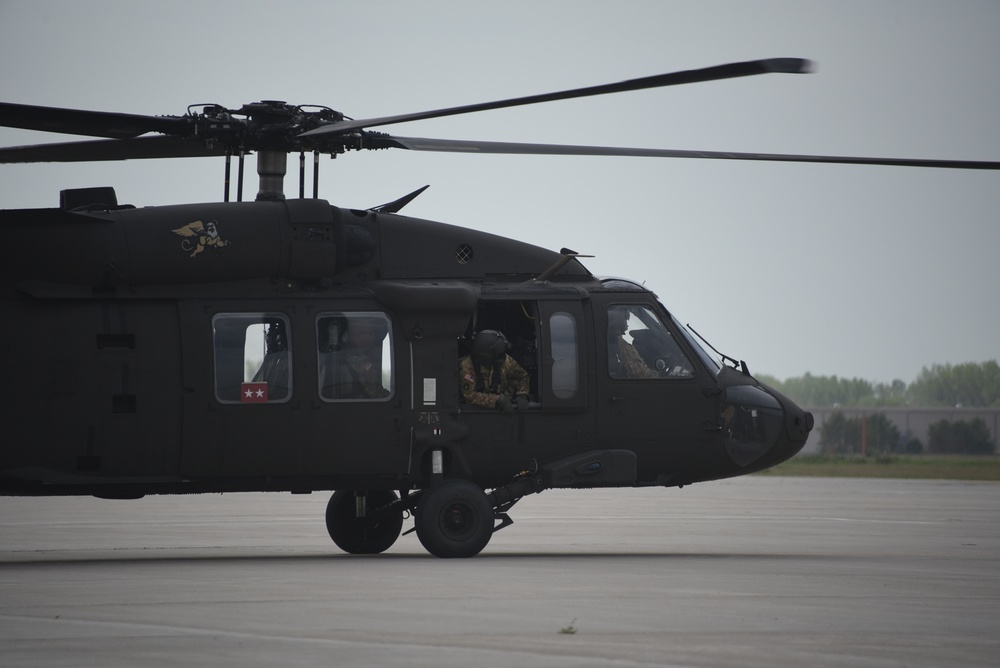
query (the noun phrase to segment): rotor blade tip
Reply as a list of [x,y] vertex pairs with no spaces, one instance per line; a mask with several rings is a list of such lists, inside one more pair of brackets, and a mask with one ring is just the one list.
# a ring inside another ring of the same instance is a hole
[[782,73],[810,73],[814,71],[814,64],[811,60],[800,58],[774,58],[766,61],[768,71]]

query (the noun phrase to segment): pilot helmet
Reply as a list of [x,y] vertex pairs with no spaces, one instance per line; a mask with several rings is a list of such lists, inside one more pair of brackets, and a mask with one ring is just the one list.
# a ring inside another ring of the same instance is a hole
[[608,312],[609,334],[616,334],[620,335],[626,331],[628,327],[629,312],[627,307],[621,306],[611,307]]
[[501,357],[509,351],[509,344],[503,333],[496,330],[483,330],[476,334],[472,345],[471,356],[474,363],[480,366],[488,366]]

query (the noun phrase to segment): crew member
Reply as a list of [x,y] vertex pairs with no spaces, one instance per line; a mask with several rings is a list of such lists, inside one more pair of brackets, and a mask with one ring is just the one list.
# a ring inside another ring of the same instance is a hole
[[382,385],[381,368],[372,361],[371,352],[374,346],[381,343],[384,333],[376,331],[379,327],[369,319],[361,318],[352,318],[344,336],[345,348],[347,352],[347,364],[353,387],[352,393],[353,397],[375,399],[387,397],[391,392]]
[[659,374],[653,369],[649,367],[632,344],[623,338],[628,328],[628,311],[626,307],[612,307],[608,313],[608,340],[609,372],[612,377],[617,379],[658,378]]
[[527,410],[529,402],[529,378],[527,372],[508,354],[509,344],[501,332],[494,330],[482,330],[475,335],[471,353],[460,360],[460,377],[462,397],[466,403],[487,407],[494,407],[508,415],[512,414],[516,405],[519,411]]

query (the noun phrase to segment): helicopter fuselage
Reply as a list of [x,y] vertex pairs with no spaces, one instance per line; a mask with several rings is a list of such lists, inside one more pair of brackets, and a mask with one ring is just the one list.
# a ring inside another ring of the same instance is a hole
[[[628,281],[595,279],[574,258],[548,281],[534,280],[563,255],[490,234],[396,215],[338,209],[321,200],[125,208],[98,204],[72,210],[5,211],[3,368],[4,446],[0,452],[0,492],[7,494],[90,494],[104,496],[260,490],[422,489],[441,477],[460,477],[487,489],[503,486],[519,474],[582,456],[582,465],[608,450],[607,461],[582,471],[551,472],[545,486],[680,485],[756,471],[788,458],[801,448],[809,431],[805,414],[786,399],[733,369],[714,364],[646,289]],[[474,330],[502,330],[512,344],[510,353],[531,377],[529,409],[510,415],[461,401],[459,363]],[[613,377],[608,310],[625,308],[648,336],[668,337],[671,356],[648,378]],[[332,367],[352,354],[330,337],[360,318],[381,326],[379,340],[368,350],[381,390],[375,395],[331,391]]]
[[[763,470],[799,452],[812,426],[811,416],[743,371],[716,362],[646,288],[627,280],[595,278],[570,251],[555,252],[484,232],[387,213],[340,209],[318,199],[120,208],[111,189],[64,191],[61,208],[0,212],[3,245],[2,418],[4,437],[0,453],[0,495],[91,495],[113,499],[180,493],[335,490],[325,516],[332,539],[346,552],[381,553],[398,538],[406,511],[413,513],[420,542],[437,557],[468,557],[480,552],[493,532],[512,523],[506,512],[523,496],[554,487],[678,486]],[[497,392],[461,363],[481,330],[501,331],[505,343],[496,361],[514,360],[527,379],[527,397],[513,404],[465,401],[467,389]]]

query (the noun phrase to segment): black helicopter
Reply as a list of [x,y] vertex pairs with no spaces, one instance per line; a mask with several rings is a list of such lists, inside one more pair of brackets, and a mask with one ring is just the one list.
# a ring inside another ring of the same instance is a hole
[[[762,74],[808,72],[806,60],[785,58],[736,63],[548,94],[355,121],[329,108],[262,101],[234,109],[200,104],[181,116],[148,116],[0,103],[0,126],[101,138],[91,140],[0,149],[1,163],[94,161],[207,156],[225,157],[225,201],[140,208],[120,204],[111,187],[62,190],[58,208],[0,211],[3,302],[0,495],[92,495],[105,498],[136,498],[149,494],[333,490],[325,520],[333,542],[349,553],[381,553],[397,540],[408,512],[423,547],[441,558],[479,554],[495,531],[510,524],[509,509],[524,496],[552,488],[679,486],[761,471],[797,454],[813,426],[812,416],[752,376],[745,363],[708,351],[647,289],[629,280],[594,277],[571,250],[556,252],[492,234],[398,215],[419,191],[371,210],[342,209],[317,198],[319,155],[395,147],[421,151],[708,158],[997,169],[1000,163],[686,151],[443,140],[394,136],[367,129],[396,123],[617,92]],[[515,360],[527,378],[527,394],[514,411],[462,401],[460,362],[482,332],[491,332],[495,357]],[[243,157],[256,152],[260,188],[254,202],[242,202]],[[300,153],[299,198],[285,198],[283,184],[289,152]],[[305,198],[305,154],[313,153],[313,198]],[[230,201],[231,162],[238,159],[237,201]]]

